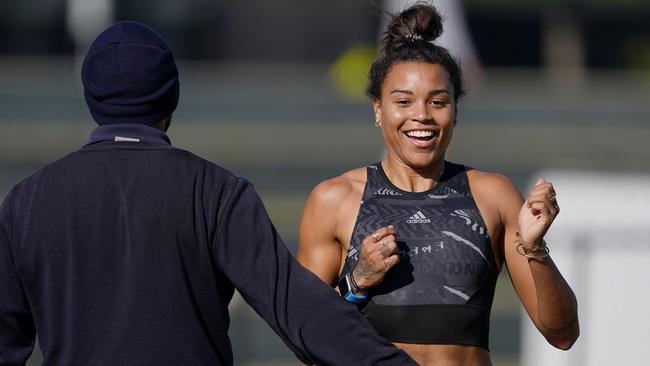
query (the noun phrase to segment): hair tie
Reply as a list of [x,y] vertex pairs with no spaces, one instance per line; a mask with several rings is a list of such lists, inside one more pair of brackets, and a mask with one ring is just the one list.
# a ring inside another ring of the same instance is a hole
[[414,42],[418,40],[423,40],[423,37],[420,35],[416,33],[409,33],[404,36],[404,37],[407,41],[412,42]]

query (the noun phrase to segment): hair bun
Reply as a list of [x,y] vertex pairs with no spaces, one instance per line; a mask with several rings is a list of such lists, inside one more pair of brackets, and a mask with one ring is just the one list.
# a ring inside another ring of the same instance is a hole
[[418,2],[400,13],[392,17],[387,27],[382,43],[384,51],[388,52],[408,42],[413,42],[417,40],[432,41],[438,38],[443,33],[442,17],[435,7],[425,2]]

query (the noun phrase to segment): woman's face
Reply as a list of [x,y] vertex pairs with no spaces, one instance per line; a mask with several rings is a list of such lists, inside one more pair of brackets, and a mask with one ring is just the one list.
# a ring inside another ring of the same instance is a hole
[[381,99],[373,102],[376,118],[379,122],[390,159],[396,159],[401,163],[415,169],[425,168],[443,159],[452,137],[456,115],[456,105],[448,73],[441,65],[418,62],[402,62],[394,65],[384,81],[381,92]]

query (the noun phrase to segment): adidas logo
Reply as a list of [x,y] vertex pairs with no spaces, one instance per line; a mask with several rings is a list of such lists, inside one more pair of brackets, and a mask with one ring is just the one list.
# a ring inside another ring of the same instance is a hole
[[415,224],[416,223],[429,223],[432,221],[431,220],[425,217],[421,211],[417,211],[415,214],[410,217],[407,221],[407,223]]

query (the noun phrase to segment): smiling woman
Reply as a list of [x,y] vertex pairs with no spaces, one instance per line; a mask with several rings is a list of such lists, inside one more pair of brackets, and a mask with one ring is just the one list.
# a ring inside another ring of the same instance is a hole
[[387,153],[380,162],[353,170],[317,185],[305,206],[300,226],[298,260],[324,281],[337,288],[345,300],[357,304],[375,329],[423,365],[490,365],[489,346],[489,318],[498,274],[505,263],[516,291],[533,322],[551,344],[562,349],[569,349],[578,336],[577,303],[572,291],[554,265],[543,237],[560,210],[552,183],[539,179],[525,201],[508,178],[449,162],[444,158],[456,125],[458,101],[464,93],[458,64],[445,49],[432,43],[442,32],[441,17],[433,6],[419,3],[392,17],[383,40],[383,53],[372,66],[368,90],[375,112],[375,125],[381,130]]
[[382,132],[392,162],[427,170],[437,178],[442,171],[445,153],[452,137],[456,114],[456,104],[447,71],[438,64],[415,62],[405,62],[394,65],[384,82],[381,98],[373,100],[376,120]]

